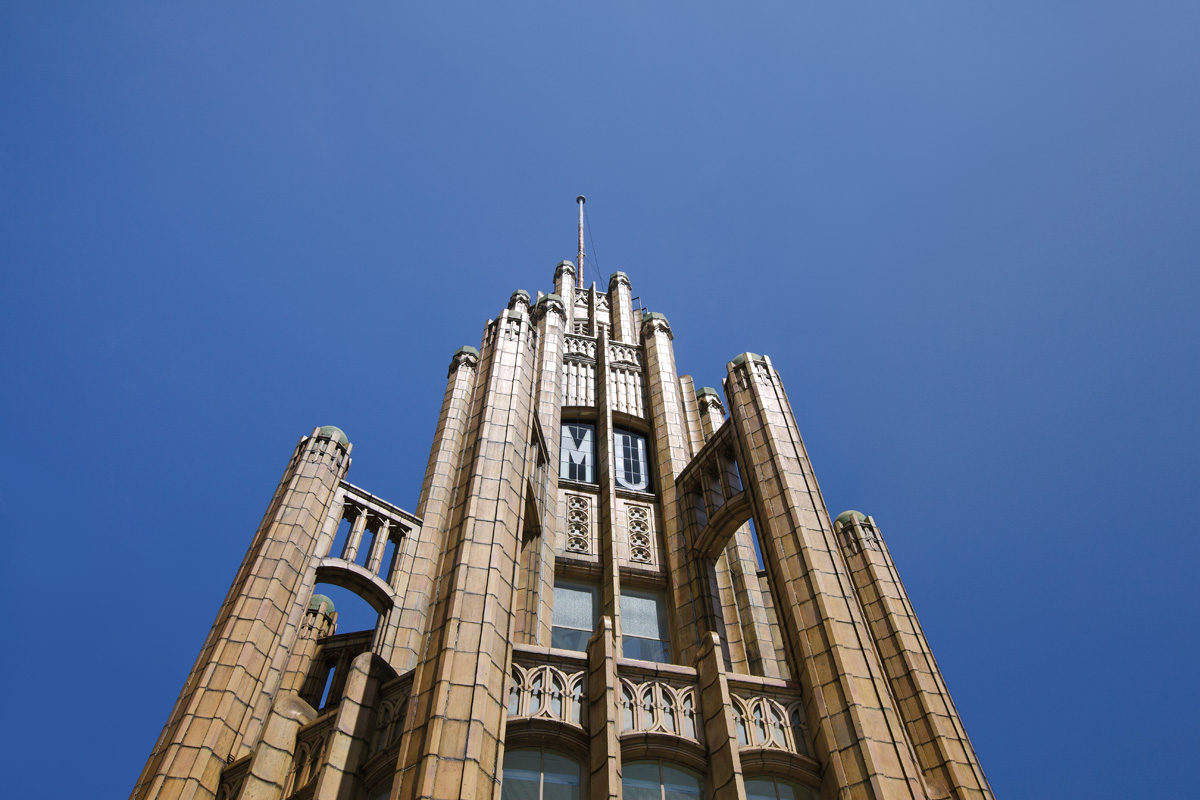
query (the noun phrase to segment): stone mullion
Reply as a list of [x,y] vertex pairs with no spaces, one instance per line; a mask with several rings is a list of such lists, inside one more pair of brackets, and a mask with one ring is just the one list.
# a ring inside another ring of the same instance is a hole
[[385,517],[379,521],[379,528],[376,534],[368,557],[368,561],[366,566],[367,570],[378,575],[382,560],[390,535],[390,530],[391,524],[389,519]]
[[[859,545],[858,552],[846,553],[854,583],[882,658],[898,707],[927,780],[944,785],[956,800],[994,798],[991,790],[924,635],[886,544],[876,526],[872,525],[873,538],[869,541],[857,519],[850,522]],[[918,706],[919,714],[911,713],[911,704]]]
[[155,770],[155,778],[137,798],[214,798],[223,767],[228,758],[241,756],[257,738],[255,706],[261,696],[273,694],[295,637],[303,609],[295,600],[302,589],[320,529],[337,488],[349,464],[348,449],[315,431],[306,441],[287,495],[281,501],[241,591],[222,627],[221,637],[209,654],[196,691],[192,692]]
[[359,513],[352,525],[341,557],[346,561],[353,562],[356,560],[359,548],[364,537],[368,520],[368,512],[364,507]]
[[611,618],[606,615],[601,617],[598,627],[588,644],[587,717],[589,748],[587,796],[593,800],[619,800],[621,793],[620,709],[619,705],[620,689],[616,668],[617,642]]
[[669,591],[675,618],[675,638],[680,651],[677,656],[685,663],[693,661],[697,652],[701,610],[696,607],[698,576],[694,574],[692,555],[688,549],[685,533],[686,521],[676,477],[686,466],[692,455],[684,422],[685,418],[671,340],[670,326],[660,313],[643,314],[643,329],[648,410],[655,441],[656,475],[660,488]]
[[511,309],[489,326],[481,372],[486,378],[476,389],[477,410],[471,424],[475,437],[463,465],[462,498],[454,512],[450,544],[443,559],[441,588],[426,661],[418,669],[413,686],[417,696],[401,748],[401,769],[393,786],[393,797],[442,799],[491,796],[499,783],[500,738],[503,727],[514,592],[512,582],[521,527],[533,409],[532,396],[536,339],[525,312]]
[[818,754],[829,764],[826,781],[842,797],[897,798],[925,798],[925,791],[919,767],[908,743],[844,563],[827,523],[828,516],[812,477],[794,419],[769,361],[748,353],[731,363],[726,385],[743,465],[743,481],[752,491],[765,556],[774,582],[794,603],[782,603],[778,609],[784,628],[797,633],[792,645],[808,700],[807,709],[818,735]]
[[709,758],[708,777],[712,784],[710,797],[714,800],[739,800],[745,796],[736,723],[733,714],[733,705],[726,672],[720,653],[720,638],[710,631],[703,638],[696,664],[699,692],[700,709],[703,715],[704,739]]
[[613,395],[610,384],[609,341],[607,334],[602,333],[597,340],[596,377],[596,463],[599,492],[598,504],[599,508],[598,531],[600,565],[602,570],[601,587],[602,614],[611,617],[614,638],[619,653],[623,647],[620,605],[620,583],[618,550],[616,536],[615,460],[612,417]]

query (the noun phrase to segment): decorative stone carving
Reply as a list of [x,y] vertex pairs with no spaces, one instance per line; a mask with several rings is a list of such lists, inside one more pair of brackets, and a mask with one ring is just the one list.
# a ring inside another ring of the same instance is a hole
[[449,368],[449,374],[464,366],[471,369],[477,368],[479,360],[479,352],[476,348],[469,346],[465,346],[458,349],[453,356]]
[[665,733],[701,742],[701,726],[696,723],[697,707],[694,687],[688,686],[675,686],[659,681],[637,683],[621,678],[621,702],[622,732],[656,732]]
[[746,697],[735,694],[731,697],[740,746],[775,749],[804,755],[808,753],[803,707],[799,700],[784,704],[772,698],[764,696]]
[[538,302],[534,310],[534,314],[535,318],[540,319],[549,313],[553,313],[561,317],[565,323],[566,317],[566,313],[564,304],[561,297],[557,294],[550,294],[542,297]]
[[652,564],[654,559],[651,535],[650,518],[650,511],[648,507],[630,505],[627,512],[630,554],[630,560],[637,563]]
[[559,668],[548,665],[525,667],[513,664],[507,711],[509,718],[540,718],[556,720],[582,729],[582,717],[586,673],[582,670],[569,673]]
[[648,312],[643,314],[642,325],[642,332],[644,337],[649,337],[660,331],[666,333],[669,339],[673,339],[673,334],[670,326],[666,318],[663,314],[655,312]]
[[590,517],[590,501],[587,497],[576,495],[567,495],[567,534],[566,551],[574,553],[587,554],[591,552]]

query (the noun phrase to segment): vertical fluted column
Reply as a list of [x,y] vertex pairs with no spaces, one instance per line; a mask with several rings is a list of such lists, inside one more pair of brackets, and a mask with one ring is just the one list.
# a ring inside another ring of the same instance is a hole
[[788,601],[778,607],[782,628],[790,633],[793,659],[799,670],[810,728],[816,732],[816,752],[823,765],[826,797],[926,798],[920,770],[904,731],[845,564],[837,546],[827,512],[783,387],[768,359],[746,353],[729,364],[726,391],[738,444],[743,481],[753,497],[755,516],[771,582]]
[[441,566],[437,600],[431,621],[425,655],[414,676],[413,694],[400,747],[399,769],[392,790],[392,798],[487,798],[499,787],[501,745],[507,706],[505,694],[511,653],[515,569],[526,504],[525,489],[529,475],[537,349],[536,332],[525,312],[511,308],[487,326],[447,538]]
[[994,797],[919,623],[886,544],[872,519],[852,511],[841,514],[834,523],[862,605],[900,712],[931,790],[941,789],[956,800],[980,800]]
[[631,287],[628,276],[623,272],[615,272],[610,278],[608,288],[610,299],[610,311],[612,326],[611,340],[636,345],[638,341],[638,332],[634,326]]
[[588,643],[587,717],[589,738],[589,760],[588,797],[592,800],[618,800],[621,796],[620,710],[619,706],[620,688],[616,670],[617,642],[611,618],[606,615],[600,618],[597,630]]
[[542,530],[536,542],[537,552],[533,553],[534,574],[528,576],[532,596],[526,604],[529,619],[524,629],[529,642],[549,646],[551,636],[555,549],[563,524],[558,506],[558,484],[561,431],[562,367],[568,316],[564,300],[555,293],[540,298],[534,314],[539,330],[537,412],[546,445],[547,457],[546,481]]
[[450,522],[464,440],[479,363],[479,350],[465,345],[456,351],[450,362],[443,402],[415,515],[422,519],[422,528],[401,542],[402,551],[392,578],[392,587],[399,588],[403,582],[403,602],[392,612],[396,617],[395,647],[388,661],[400,673],[414,667],[421,650],[437,580],[441,557]]
[[648,313],[643,316],[642,332],[644,343],[648,412],[653,424],[656,466],[655,477],[660,485],[671,602],[675,616],[674,630],[681,663],[691,663],[696,658],[702,610],[696,600],[696,565],[688,550],[684,529],[684,512],[675,481],[692,456],[673,351],[671,327],[662,313]]
[[[350,444],[340,430],[332,427],[317,429],[298,446],[198,658],[133,793],[133,798],[215,798],[222,768],[228,759],[245,755],[254,744],[284,672],[303,619],[313,578],[310,562],[336,490],[349,466]],[[260,716],[253,714],[257,706],[265,706]]]

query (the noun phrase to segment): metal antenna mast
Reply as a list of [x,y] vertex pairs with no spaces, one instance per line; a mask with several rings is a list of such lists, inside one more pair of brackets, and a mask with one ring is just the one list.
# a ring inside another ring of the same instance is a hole
[[581,289],[585,286],[583,278],[585,253],[584,242],[584,204],[587,200],[582,194],[575,199],[579,206],[578,247],[578,255],[577,288]]

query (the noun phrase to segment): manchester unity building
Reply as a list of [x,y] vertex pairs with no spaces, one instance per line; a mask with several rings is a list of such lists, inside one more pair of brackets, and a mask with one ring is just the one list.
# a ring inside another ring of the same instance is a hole
[[[729,360],[721,394],[678,374],[667,317],[634,307],[629,277],[617,271],[604,287],[584,287],[574,262],[558,263],[552,294],[516,292],[484,329],[480,347],[462,347],[450,359],[446,390],[415,514],[348,481],[352,444],[336,426],[318,427],[301,438],[132,794],[133,800],[391,800],[481,798],[500,800],[755,800],[993,798],[875,520],[855,511],[829,516],[779,374],[768,357],[746,352]],[[379,613],[374,630],[340,632],[333,602],[314,591],[318,582],[351,589]]]

